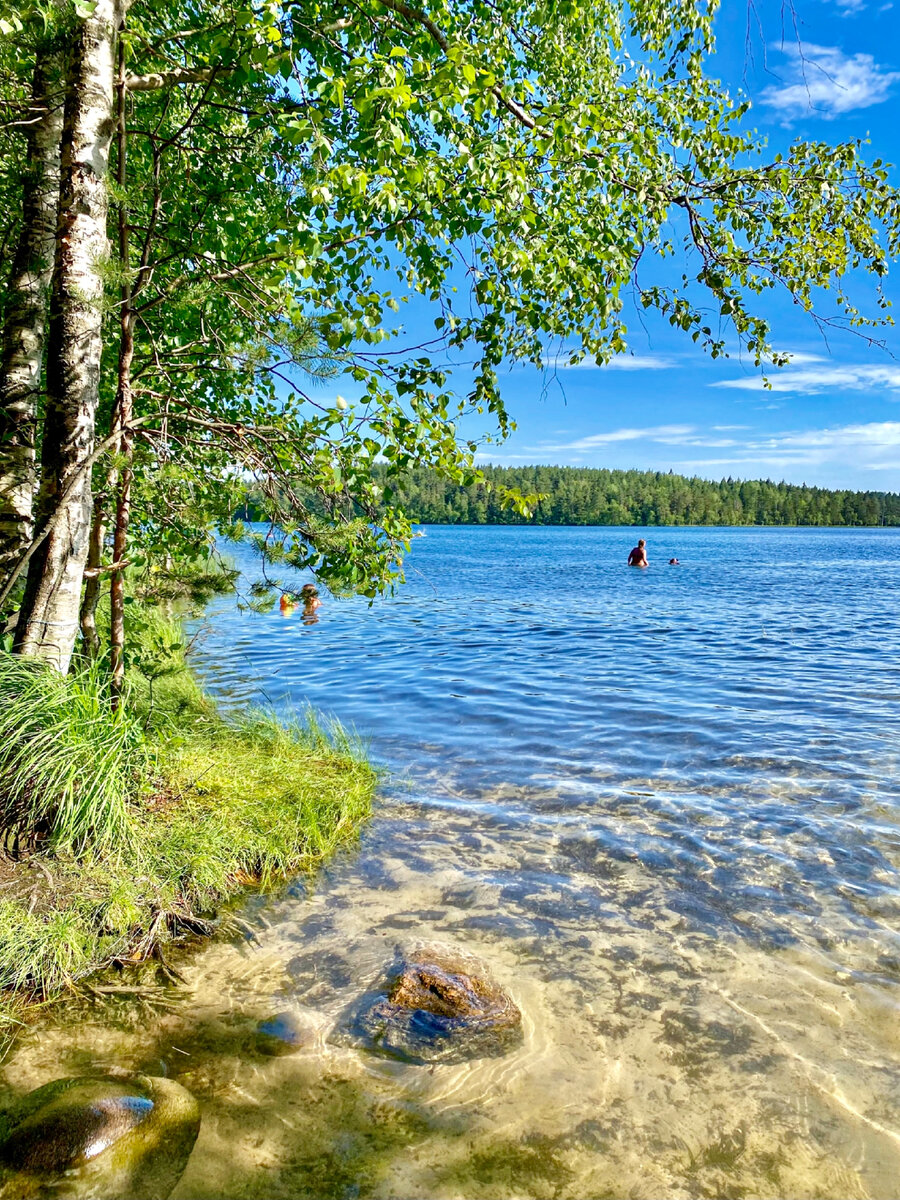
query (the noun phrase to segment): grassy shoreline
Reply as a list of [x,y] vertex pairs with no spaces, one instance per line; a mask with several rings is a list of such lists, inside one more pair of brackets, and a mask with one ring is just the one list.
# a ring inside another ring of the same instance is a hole
[[43,667],[0,652],[0,725],[0,813],[6,833],[6,852],[0,859],[0,1039],[11,1034],[29,1005],[58,997],[89,976],[116,963],[138,963],[160,955],[167,943],[214,931],[216,910],[252,887],[265,888],[290,875],[312,870],[355,835],[369,814],[377,776],[358,747],[337,727],[325,729],[312,717],[285,725],[262,711],[236,718],[223,716],[199,688],[179,652],[176,627],[174,666],[154,682],[133,671],[126,711],[112,714],[102,673],[88,667],[63,681]]

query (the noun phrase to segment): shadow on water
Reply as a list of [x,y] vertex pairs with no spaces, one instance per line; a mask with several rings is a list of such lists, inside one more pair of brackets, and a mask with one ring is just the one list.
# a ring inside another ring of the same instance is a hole
[[[410,1200],[438,1194],[485,1200],[531,1195],[537,1200],[578,1200],[588,1194],[597,1200],[622,1197],[622,1152],[632,1119],[622,1099],[552,1135],[536,1129],[508,1137],[487,1128],[476,1104],[439,1111],[421,1100],[379,1088],[369,1074],[324,1073],[317,1056],[273,1064],[255,1053],[253,1020],[196,1019],[179,1019],[167,1033],[159,1034],[127,1065],[144,1073],[165,1074],[193,1092],[203,1109],[203,1127],[193,1159],[173,1194],[173,1200],[209,1200],[223,1196],[243,1200],[351,1200],[402,1195]],[[642,1147],[666,1163],[670,1195],[743,1196],[770,1189],[782,1195],[790,1185],[790,1145],[768,1148],[742,1123],[708,1129],[708,1140],[691,1143],[672,1134]],[[698,1074],[711,1056],[748,1049],[747,1033],[706,1026],[668,1014],[665,1038]],[[91,1074],[108,1065],[86,1049],[69,1049],[60,1059],[63,1074]],[[138,1028],[143,1015],[117,1003],[118,1025]],[[863,1197],[863,1190],[853,1186],[842,1194]],[[628,1195],[653,1195],[636,1188],[632,1181]],[[645,1142],[640,1130],[634,1130],[636,1142]],[[804,1195],[828,1195],[811,1189]],[[250,1075],[253,1093],[245,1089]]]
[[[254,1052],[254,1022],[249,1018],[180,1018],[147,1042],[140,1035],[141,1011],[118,1002],[115,1025],[132,1028],[141,1049],[126,1065],[146,1073],[164,1073],[190,1090],[201,1103],[203,1122],[195,1153],[173,1195],[173,1200],[209,1200],[224,1196],[242,1200],[362,1200],[366,1198],[456,1196],[482,1200],[528,1196],[540,1200],[576,1200],[658,1195],[654,1188],[623,1176],[623,1164],[630,1161],[632,1173],[644,1155],[654,1155],[670,1196],[741,1197],[760,1194],[863,1197],[867,1194],[850,1172],[836,1170],[824,1150],[811,1156],[808,1142],[785,1129],[777,1142],[777,1121],[761,1131],[747,1121],[710,1123],[702,1137],[661,1129],[648,1138],[624,1099],[617,1099],[592,1116],[570,1121],[552,1135],[536,1127],[510,1137],[494,1130],[477,1103],[438,1108],[397,1088],[397,1077],[380,1080],[349,1058],[326,1069],[316,1054],[272,1062]],[[744,1054],[754,1040],[748,1031],[668,1013],[663,1016],[664,1039],[699,1081],[707,1064],[722,1054]],[[91,1073],[107,1065],[87,1050],[65,1052],[59,1064],[63,1074]],[[820,1186],[798,1186],[797,1156],[809,1173],[820,1173]]]

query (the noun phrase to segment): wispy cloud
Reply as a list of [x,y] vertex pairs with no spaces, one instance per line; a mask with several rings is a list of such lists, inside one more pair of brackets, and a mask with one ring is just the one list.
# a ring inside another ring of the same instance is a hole
[[861,53],[846,55],[838,47],[825,47],[812,44],[801,44],[782,49],[787,58],[786,82],[766,88],[759,97],[763,104],[778,109],[787,120],[810,113],[830,119],[848,112],[873,106],[887,99],[893,85],[900,77],[900,73],[886,69],[878,64],[872,55]]
[[693,432],[695,426],[685,425],[666,425],[650,427],[628,427],[584,436],[570,442],[541,446],[542,450],[563,451],[584,451],[623,442],[646,440],[671,442],[673,438],[679,440]]
[[519,454],[503,454],[492,451],[480,451],[475,453],[474,458],[475,462],[501,464],[507,463],[512,464],[522,463],[523,464],[530,464],[535,461],[534,454],[530,452]]
[[[841,16],[854,16],[860,13],[868,7],[867,0],[834,0]],[[874,11],[878,13],[882,13],[888,11],[894,7],[893,0],[883,0],[885,1],[876,5]]]
[[791,351],[785,351],[784,353],[790,358],[790,366],[803,365],[828,361],[826,357],[822,355],[805,352]]
[[610,360],[603,369],[610,370],[623,370],[627,371],[640,370],[657,370],[668,369],[676,365],[673,359],[652,355],[637,355],[621,354]]
[[676,365],[674,360],[662,356],[633,354],[621,354],[616,356],[606,364],[598,363],[594,357],[590,356],[577,363],[571,363],[565,354],[546,356],[543,361],[546,368],[553,370],[588,369],[601,370],[622,370],[631,371],[668,369]]
[[739,470],[745,475],[762,472],[797,472],[797,468],[810,471],[829,465],[845,468],[851,463],[855,470],[900,470],[900,422],[869,422],[802,431],[788,431],[760,437],[750,438],[735,446],[728,456],[694,458],[676,463],[678,469],[705,472],[726,468]]
[[[771,391],[786,393],[813,394],[829,391],[859,391],[879,388],[898,391],[900,387],[900,365],[849,365],[839,366],[830,364],[819,367],[812,367],[796,370],[793,366],[769,369],[766,377]],[[734,379],[718,381],[708,386],[751,391],[766,390],[762,376],[754,375]],[[800,355],[792,361],[815,361],[814,356],[804,359]]]
[[713,437],[692,425],[661,425],[649,427],[629,427],[587,435],[566,443],[544,444],[534,448],[535,452],[566,452],[581,453],[627,442],[643,441],[670,446],[730,447],[737,444],[732,438]]
[[[785,429],[767,434],[746,425],[713,426],[671,425],[624,427],[587,435],[564,442],[527,446],[513,458],[521,462],[600,463],[608,465],[652,465],[656,468],[712,476],[729,473],[748,478],[762,477],[789,478],[828,478],[838,486],[848,473],[900,471],[900,420],[839,425],[809,429]],[[493,454],[483,456],[499,461]]]

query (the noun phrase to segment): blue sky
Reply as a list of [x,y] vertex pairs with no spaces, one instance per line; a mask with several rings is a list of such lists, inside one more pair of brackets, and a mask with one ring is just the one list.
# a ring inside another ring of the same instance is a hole
[[[812,321],[786,301],[768,308],[776,347],[793,355],[791,365],[769,375],[770,391],[750,362],[736,357],[715,362],[661,320],[632,320],[631,354],[602,367],[587,363],[573,369],[552,361],[543,373],[531,367],[513,367],[503,379],[503,395],[519,429],[501,446],[488,448],[482,460],[508,464],[541,463],[668,470],[708,477],[768,478],[837,487],[900,491],[900,332],[888,331],[884,350],[850,334],[831,333],[826,343]],[[784,148],[795,138],[833,142],[870,137],[869,158],[900,162],[900,0],[796,0],[793,11],[776,0],[725,0],[717,25],[717,53],[708,70],[734,93],[746,93],[753,105],[747,122],[768,138],[772,150]],[[407,334],[429,336],[430,314],[413,305],[403,311]],[[865,310],[874,311],[872,285],[864,279],[850,294]],[[900,264],[895,264],[886,284],[900,316]]]
[[[511,371],[503,392],[519,424],[516,434],[490,458],[494,461],[669,469],[716,479],[728,475],[900,491],[900,336],[889,334],[887,352],[851,335],[830,335],[827,344],[809,319],[787,304],[770,310],[778,347],[795,354],[791,366],[770,375],[771,390],[766,390],[752,365],[737,358],[713,362],[661,321],[631,335],[634,358],[620,358],[609,366],[551,370],[544,378],[531,368]],[[748,4],[725,0],[717,25],[717,56],[710,69],[734,92],[745,91],[753,104],[750,121],[776,147],[798,137],[834,142],[867,135],[872,141],[870,157],[900,162],[900,7],[874,0],[796,0],[796,27],[781,4],[759,4],[748,28]],[[900,311],[900,263],[894,270],[895,301]],[[867,299],[869,284],[862,283],[857,295]]]
[[[513,371],[504,390],[520,428],[492,459],[512,463],[543,461],[563,464],[666,469],[713,478],[729,475],[900,491],[900,335],[888,333],[886,351],[851,335],[830,335],[827,344],[809,319],[787,304],[770,310],[777,346],[794,354],[790,367],[770,374],[771,390],[766,390],[752,364],[735,359],[712,362],[661,322],[631,339],[635,357],[618,359],[609,366],[556,370],[549,381],[534,371]],[[781,4],[760,4],[748,27],[748,5],[726,0],[717,28],[718,50],[713,69],[732,91],[745,90],[752,102],[751,122],[778,148],[796,136],[833,142],[869,136],[872,157],[900,160],[900,6],[865,0],[796,0],[796,28]],[[900,263],[888,287],[900,312]],[[856,294],[865,300],[869,284],[862,283]]]

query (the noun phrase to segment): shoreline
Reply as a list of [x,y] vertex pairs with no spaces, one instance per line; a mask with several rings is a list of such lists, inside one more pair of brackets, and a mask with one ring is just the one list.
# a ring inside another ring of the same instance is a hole
[[[156,682],[151,721],[146,718],[146,680],[132,679],[129,721],[136,731],[143,718],[138,760],[124,764],[133,773],[138,769],[114,836],[54,847],[52,833],[20,845],[8,832],[0,866],[0,1055],[6,1052],[16,1033],[41,1008],[75,992],[100,995],[89,982],[105,972],[135,970],[148,963],[170,981],[177,977],[165,964],[165,947],[214,934],[221,926],[220,910],[253,890],[264,891],[291,877],[312,871],[354,838],[369,816],[378,776],[359,748],[336,726],[325,728],[312,715],[286,724],[261,711],[235,719],[224,717],[201,689],[184,661],[177,673]],[[0,689],[23,665],[0,651]],[[0,766],[0,790],[14,752],[8,745]],[[24,669],[43,681],[42,668],[29,663]],[[75,693],[81,685],[69,679],[61,683]],[[98,747],[95,761],[99,771],[105,766]],[[0,802],[10,804],[8,787]]]

